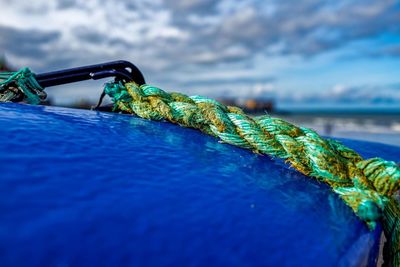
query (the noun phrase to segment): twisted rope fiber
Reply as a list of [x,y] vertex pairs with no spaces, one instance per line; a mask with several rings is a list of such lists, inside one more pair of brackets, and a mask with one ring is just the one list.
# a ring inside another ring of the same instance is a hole
[[256,153],[268,155],[275,158],[282,158],[294,168],[304,174],[326,183],[338,194],[372,230],[375,226],[377,221],[381,219],[385,234],[388,238],[389,248],[386,252],[387,258],[394,261],[387,266],[400,266],[400,222],[398,218],[400,214],[399,205],[394,195],[400,189],[400,168],[394,161],[386,161],[380,158],[363,159],[358,153],[336,141],[322,138],[314,131],[308,128],[298,127],[283,120],[266,115],[252,118],[236,107],[225,106],[215,100],[199,96],[189,96],[179,93],[168,93],[156,87],[145,85],[139,86],[134,83],[108,83],[105,87],[105,93],[110,96],[114,104],[114,111],[124,111],[149,120],[165,120],[186,127],[198,129],[203,132],[219,138],[222,142],[248,149]]
[[27,68],[24,68],[17,72],[0,72],[0,102],[4,102],[20,100],[24,101],[31,104],[38,104],[42,101],[46,99],[47,95],[44,90],[35,79],[35,75]]
[[[236,107],[225,106],[215,100],[199,96],[188,96],[178,93],[168,93],[158,88],[148,85],[139,86],[134,83],[107,83],[103,91],[110,96],[114,104],[114,111],[121,111],[133,114],[146,119],[157,120],[165,120],[187,127],[198,129],[205,133],[217,137],[223,142],[251,150],[256,153],[268,155],[274,158],[280,158],[284,160],[297,170],[304,174],[315,178],[319,181],[326,183],[335,191],[372,230],[380,220],[388,242],[384,249],[386,266],[400,266],[400,206],[395,194],[399,194],[400,182],[400,168],[396,163],[379,158],[363,159],[358,153],[336,141],[322,138],[313,130],[293,125],[283,120],[266,115],[252,118]],[[45,93],[35,79],[35,75],[26,68],[14,73],[0,73],[0,101],[24,101],[33,104],[37,104],[45,98]]]

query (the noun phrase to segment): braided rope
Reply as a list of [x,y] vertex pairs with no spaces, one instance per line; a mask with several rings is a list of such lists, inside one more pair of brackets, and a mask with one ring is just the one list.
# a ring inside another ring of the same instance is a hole
[[104,92],[112,98],[114,105],[114,111],[122,111],[133,114],[146,119],[157,120],[165,120],[187,127],[194,128],[218,138],[223,142],[276,158],[282,158],[294,168],[304,174],[315,178],[330,185],[333,191],[337,193],[372,230],[378,221],[382,219],[384,231],[389,240],[389,249],[386,249],[387,258],[392,260],[387,266],[400,266],[400,221],[397,219],[400,215],[399,203],[394,199],[394,194],[400,190],[400,168],[394,161],[386,161],[380,158],[363,159],[358,153],[336,141],[322,138],[314,131],[308,128],[298,127],[283,120],[266,115],[252,118],[236,107],[225,106],[215,100],[199,96],[188,96],[178,93],[168,93],[156,87],[145,85],[139,86],[134,83],[107,83]]

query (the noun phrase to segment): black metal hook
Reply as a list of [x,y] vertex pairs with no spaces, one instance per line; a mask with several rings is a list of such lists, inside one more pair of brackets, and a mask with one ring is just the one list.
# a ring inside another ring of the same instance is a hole
[[80,67],[68,69],[45,73],[39,74],[36,75],[36,79],[42,87],[47,87],[82,81],[91,79],[95,80],[104,78],[109,77],[114,77],[118,80],[123,80],[127,82],[133,81],[140,85],[145,84],[145,81],[143,76],[139,69],[134,65],[127,61],[120,60],[116,61],[99,64]]
[[[43,88],[53,86],[88,80],[96,80],[109,77],[115,77],[115,81],[123,81],[128,82],[133,81],[140,85],[146,84],[143,76],[139,69],[133,64],[127,61],[119,60],[118,61],[108,62],[100,64],[86,66],[74,68],[55,71],[36,75],[36,80]],[[95,108],[99,110],[109,110],[109,108],[99,108],[105,95],[103,91]]]

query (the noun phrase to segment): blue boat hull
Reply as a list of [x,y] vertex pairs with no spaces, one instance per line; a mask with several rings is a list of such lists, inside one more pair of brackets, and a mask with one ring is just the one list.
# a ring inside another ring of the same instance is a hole
[[[13,104],[0,104],[0,215],[0,266],[266,266],[373,266],[377,260],[380,228],[371,232],[329,188],[289,168],[282,162],[225,144],[221,144],[214,138],[193,130],[162,122],[148,121],[131,116],[51,107],[41,107]],[[377,144],[344,140],[345,144],[369,157],[378,155],[390,160],[398,156],[399,148]]]

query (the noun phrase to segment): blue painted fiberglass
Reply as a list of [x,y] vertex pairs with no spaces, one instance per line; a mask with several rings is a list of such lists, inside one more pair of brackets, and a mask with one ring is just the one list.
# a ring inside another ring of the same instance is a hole
[[[300,174],[280,161],[228,145],[219,143],[216,139],[194,130],[163,122],[148,121],[132,116],[61,108],[0,103],[0,215],[0,266],[234,266],[372,266],[377,259],[380,227],[371,232],[327,186]],[[344,140],[345,144],[359,151],[366,157],[381,156],[389,160],[398,159],[399,148],[377,144]]]

